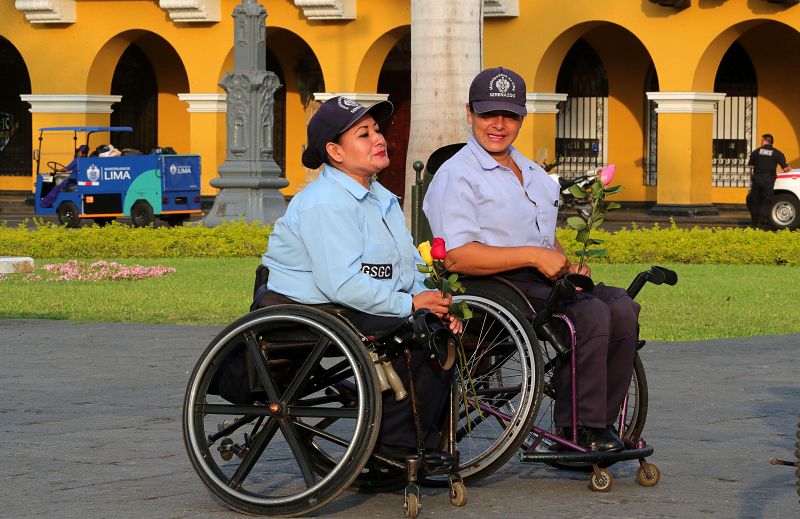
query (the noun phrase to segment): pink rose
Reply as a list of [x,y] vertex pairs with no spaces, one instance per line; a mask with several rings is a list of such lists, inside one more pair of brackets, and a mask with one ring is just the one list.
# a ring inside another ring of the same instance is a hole
[[445,246],[445,241],[441,238],[434,238],[433,243],[431,249],[431,257],[435,260],[444,260],[447,254]]
[[614,176],[615,172],[615,164],[609,164],[608,166],[604,167],[601,171],[598,176],[604,186],[608,186],[611,182]]

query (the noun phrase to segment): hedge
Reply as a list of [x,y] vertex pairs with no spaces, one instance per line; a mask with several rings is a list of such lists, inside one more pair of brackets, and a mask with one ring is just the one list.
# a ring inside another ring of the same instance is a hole
[[[230,257],[258,257],[265,251],[271,228],[260,223],[230,222],[214,228],[192,225],[182,227],[132,228],[115,222],[104,227],[86,226],[79,229],[67,229],[37,220],[35,229],[27,229],[26,225],[12,228],[0,223],[0,256],[28,256],[38,259],[65,258],[101,258]],[[746,228],[678,228],[674,224],[667,228],[653,227],[624,229],[613,233],[601,230],[593,231],[592,237],[604,240],[608,255],[604,258],[592,258],[591,263],[659,263],[800,265],[800,234],[788,231],[770,232]],[[579,249],[573,229],[558,229],[557,235],[565,250],[574,258],[574,252]]]

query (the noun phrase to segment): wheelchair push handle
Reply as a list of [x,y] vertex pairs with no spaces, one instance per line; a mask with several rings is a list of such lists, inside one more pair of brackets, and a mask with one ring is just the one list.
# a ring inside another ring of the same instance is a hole
[[638,274],[628,288],[627,293],[631,298],[635,298],[643,287],[648,282],[657,285],[666,284],[672,286],[678,283],[678,277],[675,271],[659,266],[652,266],[651,268]]

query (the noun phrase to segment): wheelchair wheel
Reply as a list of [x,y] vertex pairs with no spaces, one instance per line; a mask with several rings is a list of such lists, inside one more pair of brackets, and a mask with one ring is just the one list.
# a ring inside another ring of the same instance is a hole
[[249,514],[284,515],[305,514],[321,507],[339,495],[358,476],[374,447],[380,426],[381,401],[370,359],[359,338],[340,319],[315,309],[296,305],[283,305],[258,310],[236,321],[220,333],[205,350],[190,376],[183,408],[183,433],[185,445],[193,467],[209,490],[231,508]]
[[[459,366],[457,386],[459,412],[455,435],[460,456],[459,474],[468,483],[475,482],[490,475],[503,465],[519,448],[537,414],[542,390],[542,361],[538,343],[529,322],[507,301],[480,290],[474,290],[467,294],[454,296],[454,302],[466,301],[473,312],[473,317],[467,321],[461,338],[466,358],[466,366]],[[463,374],[469,373],[471,382]]]
[[[641,436],[646,421],[648,401],[647,384],[644,368],[637,352],[634,358],[634,368],[631,383],[629,387],[625,421],[621,428],[621,437],[636,442]],[[542,349],[544,354],[544,394],[538,415],[534,423],[535,427],[555,435],[556,431],[553,419],[555,403],[555,394],[553,385],[551,381],[555,368],[556,356],[555,351],[549,343],[545,343]],[[558,445],[553,441],[532,432],[523,444],[523,449],[527,450],[532,448],[538,451],[554,451],[559,449]],[[580,462],[553,462],[549,465],[562,469],[575,470],[591,470],[593,464]],[[602,467],[609,467],[614,462],[598,464]],[[615,426],[620,428],[619,418],[622,414],[621,409]]]

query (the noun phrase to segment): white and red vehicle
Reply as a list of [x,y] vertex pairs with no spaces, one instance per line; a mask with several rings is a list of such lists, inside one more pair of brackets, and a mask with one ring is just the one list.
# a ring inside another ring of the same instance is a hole
[[774,194],[772,206],[770,212],[770,221],[773,227],[777,229],[795,229],[800,227],[800,169],[794,169],[785,173],[778,173],[774,188]]

